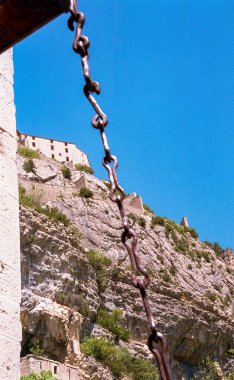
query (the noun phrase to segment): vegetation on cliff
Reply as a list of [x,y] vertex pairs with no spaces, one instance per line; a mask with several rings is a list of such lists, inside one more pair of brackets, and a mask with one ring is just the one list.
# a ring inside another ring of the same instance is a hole
[[21,146],[20,146],[17,151],[18,154],[26,158],[39,158],[40,156],[39,152],[31,149],[27,147]]
[[25,376],[21,376],[21,379],[19,380],[62,380],[57,377],[55,379],[54,375],[53,377],[51,371],[45,371],[43,370],[39,373],[37,373],[33,371],[30,375]]
[[[131,285],[131,268],[129,259],[121,243],[121,223],[116,206],[108,198],[108,190],[104,183],[93,177],[87,176],[87,187],[81,195],[76,186],[75,175],[70,179],[62,178],[61,167],[55,162],[49,163],[45,174],[57,170],[59,174],[52,182],[40,184],[45,200],[37,202],[37,192],[32,190],[37,184],[33,174],[28,175],[20,157],[23,174],[23,183],[28,192],[20,186],[20,203],[30,208],[21,207],[22,283],[23,281],[22,316],[24,331],[23,342],[41,340],[43,349],[48,357],[59,361],[64,360],[76,366],[76,355],[73,351],[77,341],[81,341],[81,349],[83,353],[79,359],[90,377],[96,372],[100,377],[103,370],[105,379],[112,380],[126,376],[138,380],[158,379],[154,364],[147,360],[149,353],[146,345],[148,330],[148,326],[139,294]],[[232,254],[216,243],[200,242],[197,233],[194,229],[184,227],[165,217],[156,216],[148,205],[142,214],[131,208],[130,197],[125,200],[129,219],[139,237],[139,255],[151,278],[151,283],[148,289],[154,314],[157,319],[157,327],[169,338],[172,361],[175,365],[176,378],[180,380],[184,377],[191,380],[215,380],[213,364],[217,360],[228,380],[233,380],[229,363],[231,359],[233,322],[231,307],[234,293],[233,283]],[[205,364],[200,361],[205,357],[210,356],[212,351],[212,359],[207,359]],[[72,229],[76,230],[78,239],[72,236]],[[90,191],[91,197],[87,196]]]
[[100,307],[98,311],[96,320],[95,322],[110,331],[119,339],[126,341],[128,340],[130,336],[130,332],[122,325],[124,318],[122,310],[118,309],[115,309],[111,311],[109,311],[105,308],[104,307]]
[[81,350],[84,354],[93,356],[96,359],[109,367],[113,374],[117,379],[121,379],[125,375],[131,376],[132,380],[158,380],[158,373],[154,364],[149,361],[142,358],[137,358],[131,355],[129,351],[125,348],[121,348],[117,346],[113,343],[105,339],[101,338],[85,338],[81,344]]
[[29,207],[40,213],[45,215],[50,219],[52,219],[58,222],[60,222],[67,226],[70,224],[70,221],[65,214],[60,211],[57,207],[50,207],[47,205],[44,207],[42,207],[37,199],[31,194],[26,194],[26,190],[19,184],[19,204],[24,206]]

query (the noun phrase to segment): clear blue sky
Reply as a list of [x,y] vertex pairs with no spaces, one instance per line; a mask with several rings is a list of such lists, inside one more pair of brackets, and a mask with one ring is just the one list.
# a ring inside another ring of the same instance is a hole
[[[218,241],[223,247],[234,246],[234,155],[233,146],[234,128],[234,0],[79,0],[79,7],[87,16],[84,32],[91,39],[90,56],[90,65],[93,78],[101,83],[102,92],[98,100],[110,119],[106,129],[113,154],[119,157],[119,179],[127,192],[135,192],[143,196],[143,201],[151,206],[157,215],[166,216],[178,222],[184,214],[188,217],[190,225],[196,228],[201,240]],[[14,48],[15,70],[15,96],[17,111],[17,125],[20,130],[28,133],[72,141],[88,154],[98,178],[106,178],[106,173],[101,164],[103,153],[98,132],[92,128],[90,121],[94,113],[83,95],[83,80],[79,57],[74,54],[71,48],[73,35],[66,27],[67,15],[59,18],[19,44]]]

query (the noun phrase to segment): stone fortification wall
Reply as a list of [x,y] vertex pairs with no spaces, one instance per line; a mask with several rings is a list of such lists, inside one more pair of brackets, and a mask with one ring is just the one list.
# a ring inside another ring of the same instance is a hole
[[12,49],[0,55],[0,380],[19,380],[20,352],[21,330],[19,314],[20,310],[20,260],[19,237],[18,186],[16,164],[16,128],[13,83],[13,70]]

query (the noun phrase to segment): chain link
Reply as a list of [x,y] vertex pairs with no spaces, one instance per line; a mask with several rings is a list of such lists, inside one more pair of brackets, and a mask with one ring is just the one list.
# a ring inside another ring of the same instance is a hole
[[[126,196],[124,189],[120,186],[117,175],[118,161],[117,157],[111,154],[106,135],[105,128],[108,123],[108,119],[95,99],[92,94],[100,95],[101,91],[99,83],[92,80],[88,63],[89,57],[88,49],[90,45],[89,39],[81,33],[85,22],[85,17],[83,13],[77,11],[77,7],[76,0],[70,0],[70,17],[68,21],[68,28],[73,31],[76,29],[73,44],[73,50],[80,55],[82,64],[84,79],[85,79],[84,94],[94,109],[96,114],[92,119],[92,126],[100,131],[101,139],[103,144],[105,155],[102,162],[108,173],[111,186],[110,193],[110,199],[117,204],[121,217],[123,229],[121,240],[127,251],[131,262],[132,270],[132,283],[135,288],[139,289],[151,331],[148,340],[148,346],[150,350],[155,357],[157,362],[161,380],[172,380],[172,377],[169,366],[169,360],[167,352],[167,342],[165,337],[157,330],[153,316],[148,296],[146,290],[150,283],[150,278],[146,271],[142,266],[138,253],[138,237],[136,233],[131,227],[127,218],[123,202]],[[73,27],[76,22],[76,28]]]

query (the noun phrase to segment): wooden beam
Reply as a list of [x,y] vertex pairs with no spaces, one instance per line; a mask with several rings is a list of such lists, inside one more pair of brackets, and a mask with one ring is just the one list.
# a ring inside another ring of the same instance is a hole
[[69,10],[69,0],[0,0],[0,53],[6,50],[53,19],[56,17]]

